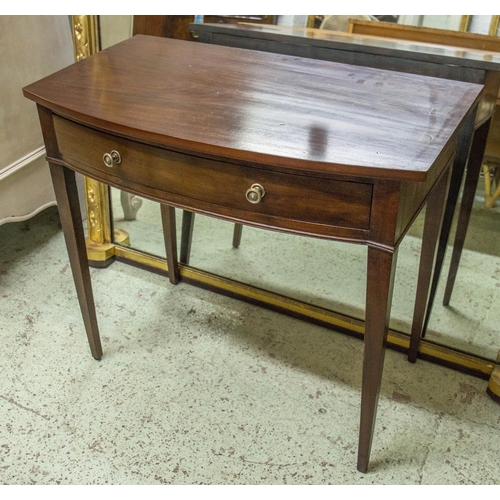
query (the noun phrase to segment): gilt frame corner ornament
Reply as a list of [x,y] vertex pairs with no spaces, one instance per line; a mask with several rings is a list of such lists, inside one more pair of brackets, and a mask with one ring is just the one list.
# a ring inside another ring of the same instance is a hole
[[97,16],[81,15],[77,15],[75,16],[71,16],[71,21],[74,49],[75,61],[79,61],[93,54],[99,50],[98,23]]

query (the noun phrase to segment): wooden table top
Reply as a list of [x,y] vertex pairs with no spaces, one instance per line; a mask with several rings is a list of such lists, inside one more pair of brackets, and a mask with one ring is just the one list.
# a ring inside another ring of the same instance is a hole
[[478,102],[482,89],[480,85],[336,63],[214,45],[138,35],[24,88],[25,96],[61,115],[108,132],[156,145],[208,156],[294,170],[420,181],[425,179],[473,105]]
[[210,31],[224,32],[244,36],[251,31],[253,37],[268,39],[278,35],[281,39],[290,37],[290,41],[305,40],[309,43],[319,47],[324,46],[339,48],[343,50],[356,51],[378,55],[398,55],[405,58],[420,61],[434,62],[440,64],[454,64],[462,67],[500,71],[500,53],[491,51],[432,43],[361,34],[331,31],[316,28],[292,27],[273,25],[260,25],[248,23],[235,24],[190,24],[191,29],[195,32]]

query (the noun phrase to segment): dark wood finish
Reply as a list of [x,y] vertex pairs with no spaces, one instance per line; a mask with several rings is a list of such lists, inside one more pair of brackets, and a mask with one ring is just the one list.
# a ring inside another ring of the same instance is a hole
[[[388,73],[376,69],[280,55],[204,44],[187,44],[182,41],[137,35],[25,88],[24,92],[41,105],[51,108],[57,114],[116,135],[174,151],[194,153],[199,156],[217,158],[275,172],[303,174],[305,165],[309,176],[342,175],[415,181],[425,181],[439,163],[448,159],[441,156],[449,138],[443,134],[459,125],[471,102],[476,100],[478,87],[461,82],[401,73]],[[103,100],[95,100],[95,79],[102,85]],[[428,98],[435,94],[442,96],[439,111]],[[264,93],[258,97],[241,99],[258,91]],[[139,99],[143,94],[152,95],[147,101]],[[465,103],[457,109],[457,101]]]
[[192,34],[189,30],[189,24],[194,22],[194,15],[134,15],[133,26],[133,35],[145,35],[163,37],[185,40],[195,40]]
[[[49,161],[49,166],[66,245],[82,316],[92,356],[97,360],[101,359],[102,351],[93,295],[88,261],[87,257],[84,233],[76,180],[74,171]],[[57,142],[52,120],[52,114],[48,109],[38,106],[39,117],[42,128],[45,145],[48,155],[57,155]]]
[[[483,160],[491,164],[500,164],[500,123],[497,110],[495,117],[487,119],[477,130],[473,142],[472,154],[469,164],[467,176],[464,185],[464,189],[451,261],[443,301],[444,305],[449,305],[465,240],[481,165]],[[495,36],[428,28],[398,25],[358,20],[350,20],[350,32],[353,33],[388,39],[410,40],[447,46],[466,48],[471,53],[483,53],[486,59],[496,60],[500,54],[500,38]],[[429,308],[424,327],[424,334],[430,319],[430,313],[435,295],[446,246],[441,243],[436,265],[436,274],[431,287]],[[485,75],[485,83],[488,93],[492,96],[498,96],[498,71],[489,70]],[[448,210],[445,219],[444,228],[448,227],[447,219],[453,217],[453,211]],[[459,190],[452,187],[450,191],[450,197],[456,198]]]
[[[174,210],[171,206],[263,228],[368,245],[367,312],[358,469],[367,470],[381,380],[397,248],[412,221],[425,203],[437,179],[448,174],[460,133],[480,102],[482,87],[474,84],[272,54],[138,35],[22,89],[25,95],[47,110],[42,127],[49,140],[49,162],[57,167],[78,171],[108,184],[163,203],[162,213],[170,271],[177,270]],[[243,200],[250,181],[265,184],[266,196],[255,206]],[[103,153],[119,150],[122,162],[110,168],[103,163]],[[80,227],[65,226],[66,232],[80,231]],[[191,231],[192,221],[186,221],[186,231]],[[75,197],[77,193],[68,189],[67,197]],[[421,329],[421,317],[417,318],[416,329]]]
[[241,225],[243,224],[235,224],[233,232],[233,247],[238,249],[241,243],[243,226]]
[[89,269],[82,223],[82,218],[79,205],[77,188],[75,176],[75,172],[63,166],[49,162],[49,166],[64,234],[67,249],[75,285],[92,356],[99,361],[102,356],[102,349],[98,327]]
[[180,275],[178,265],[177,252],[176,223],[175,212],[175,207],[160,204],[161,210],[161,215],[163,231],[165,242],[169,279],[172,284],[178,284]]
[[[49,162],[49,167],[64,235],[70,263],[79,303],[92,356],[98,360],[102,358],[102,349],[96,313],[86,249],[80,205],[76,183],[75,172],[58,164]],[[52,121],[52,113],[48,109],[38,106],[38,113],[42,127],[44,141],[48,155],[57,155],[57,145],[55,133]]]
[[[137,183],[145,184],[144,188],[156,189],[162,185],[185,206],[191,206],[194,199],[199,207],[206,207],[206,211],[214,211],[212,207],[216,204],[218,213],[229,215],[236,214],[243,219],[251,220],[258,224],[279,225],[284,229],[328,235],[338,231],[337,226],[358,230],[368,230],[369,225],[372,184],[350,181],[346,182],[325,178],[306,178],[302,175],[273,172],[174,152],[102,133],[56,116],[54,122],[61,158],[92,177],[115,176],[114,169],[119,171],[120,179],[130,185]],[[252,205],[246,200],[245,193],[256,181],[273,195],[264,198],[260,204]],[[110,168],[102,160],[103,152],[118,150],[122,159],[121,164]]]
[[366,290],[365,333],[365,350],[363,360],[361,411],[360,412],[360,433],[359,438],[357,467],[359,471],[366,472],[368,468],[374,430],[379,395],[381,384],[392,298],[398,248],[393,244],[398,232],[398,214],[404,201],[400,188],[392,182],[383,181],[374,185],[371,237],[375,240],[379,241],[383,244],[377,247],[368,245]]
[[415,304],[408,359],[411,362],[415,362],[417,358],[420,341],[422,334],[429,301],[430,285],[432,281],[432,275],[435,270],[436,249],[444,217],[445,205],[442,200],[447,198],[447,194],[449,186],[450,176],[448,173],[440,178],[430,193],[426,206],[426,210],[423,235]]
[[189,263],[191,251],[192,237],[194,225],[194,213],[184,210],[182,217],[181,240],[180,262],[187,265]]
[[[485,152],[483,133],[491,122],[500,85],[500,54],[483,51],[485,40],[491,42],[490,48],[499,49],[500,39],[486,36],[437,30],[429,30],[438,37],[433,44],[421,37],[428,34],[425,29],[395,25],[391,23],[371,22],[356,20],[354,24],[358,33],[366,34],[365,28],[377,30],[377,36],[366,36],[329,32],[324,30],[270,26],[222,26],[206,25],[193,27],[202,42],[312,58],[435,76],[451,79],[481,83],[485,85],[485,90],[475,118],[469,118],[470,124],[462,129],[459,147],[456,153],[446,208],[444,216],[425,320],[422,335],[426,332],[441,272],[459,193],[469,154],[471,127],[475,128],[473,141],[474,161],[481,161],[484,155],[486,159],[500,158],[500,153],[496,156],[494,136],[489,142]],[[455,240],[454,257],[449,273],[451,282],[455,276],[463,241],[461,237]],[[474,196],[478,180],[469,175],[464,186],[464,196],[467,200]],[[460,225],[469,220],[471,206],[461,204],[461,211],[470,210],[460,216]],[[465,51],[449,46],[453,44],[474,49]],[[469,170],[476,172],[478,165],[474,163]],[[415,191],[415,184],[407,188]],[[467,229],[461,227],[458,234]],[[410,194],[409,199],[417,200]]]
[[367,280],[367,289],[365,329],[371,333],[365,337],[365,355],[363,359],[362,395],[360,418],[360,431],[358,449],[357,469],[361,472],[367,472],[373,437],[385,355],[388,327],[392,302],[393,287],[397,258],[397,253],[389,252],[373,247],[368,247]]
[[[449,305],[450,300],[464,244],[475,194],[475,190],[469,189],[464,189],[457,225],[449,272],[447,279],[443,301],[444,306]],[[471,186],[473,182],[477,183],[482,164],[482,157],[479,152],[484,149],[487,140],[490,122],[486,122],[478,131],[475,137],[465,180],[465,185],[470,184]]]
[[[482,135],[481,130],[485,127],[489,127],[491,120],[488,120],[478,128],[474,130],[474,116],[471,115],[461,131],[461,136],[458,141],[458,145],[450,180],[450,185],[445,209],[437,252],[433,276],[430,288],[426,314],[422,331],[420,336],[425,337],[431,314],[443,265],[450,232],[466,166],[466,159],[469,159],[469,170],[474,168],[471,163],[481,157],[481,152],[484,151],[484,146],[477,141]],[[471,190],[470,184],[471,180],[467,178],[465,192],[475,192],[475,187]],[[411,347],[410,349],[410,358],[415,359],[416,353],[411,354]],[[472,158],[469,157],[469,152],[471,148],[474,153]],[[473,136],[472,145],[469,140],[472,131]],[[464,210],[463,203],[459,210]],[[414,339],[413,346],[417,342]]]

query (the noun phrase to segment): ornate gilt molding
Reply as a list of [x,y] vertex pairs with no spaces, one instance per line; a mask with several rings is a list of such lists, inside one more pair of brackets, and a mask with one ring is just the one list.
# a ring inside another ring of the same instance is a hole
[[[492,15],[490,21],[489,29],[487,34],[493,36],[497,36],[500,20],[500,16],[496,15]],[[464,32],[468,32],[471,24],[472,16],[468,15],[461,16],[460,24],[458,30]]]
[[467,32],[469,27],[470,21],[470,15],[462,15],[461,18],[459,27],[458,31],[465,32]]
[[488,35],[497,36],[500,20],[500,16],[494,14],[491,18],[490,26]]
[[79,61],[93,54],[99,50],[99,42],[97,24],[97,16],[81,16],[72,16],[72,24],[75,60]]
[[[109,189],[103,184],[94,180],[84,177],[86,207],[88,230],[88,243],[92,243],[93,250],[95,250],[95,244],[100,245],[111,245],[112,241],[111,229]],[[99,46],[98,25],[97,16],[78,15],[76,16],[71,16],[75,60],[79,61],[99,51]],[[89,244],[87,249],[90,251]]]
[[97,243],[110,243],[111,239],[110,206],[109,191],[107,186],[93,179],[85,177],[85,185],[88,233],[90,239]]

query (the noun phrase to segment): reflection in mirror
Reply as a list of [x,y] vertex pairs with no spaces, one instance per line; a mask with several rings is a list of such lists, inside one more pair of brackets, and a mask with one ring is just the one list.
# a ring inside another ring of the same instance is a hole
[[463,16],[457,15],[403,15],[398,17],[398,23],[400,24],[430,28],[450,30],[459,30]]
[[467,31],[471,33],[484,34],[489,34],[490,25],[492,16],[484,15],[476,15],[470,16],[469,25],[468,23]]
[[[358,319],[364,319],[366,267],[366,247],[343,243],[267,231],[245,226],[240,248],[232,248],[233,223],[196,215],[191,252],[190,266],[261,288]],[[494,360],[498,347],[495,304],[500,292],[500,239],[494,225],[500,208],[486,210],[479,196],[472,215],[471,228],[467,238],[457,281],[450,307],[444,307],[440,302],[444,292],[443,282],[439,288],[427,335],[428,340]],[[421,213],[402,243],[399,251],[391,323],[391,329],[409,333],[412,319],[424,213]],[[165,252],[161,225],[159,204],[145,199],[136,221],[125,221],[119,199],[119,191],[112,189],[114,221],[116,225],[128,232],[135,248],[165,258]],[[181,210],[177,210],[177,237],[180,242]],[[445,269],[450,265],[447,259]]]
[[[366,247],[267,231],[245,226],[239,250],[232,247],[233,223],[196,215],[193,236],[190,265],[211,273],[249,284],[359,319],[363,319],[365,305]],[[493,360],[498,353],[497,314],[495,307],[500,297],[500,238],[498,226],[500,207],[484,208],[484,179],[480,180],[466,241],[450,306],[445,308],[441,303],[444,292],[444,278],[440,283],[426,339]],[[399,251],[391,325],[394,330],[409,333],[412,315],[419,260],[423,212],[417,219],[402,244]],[[114,225],[128,232],[132,246],[138,250],[165,258],[165,253],[159,204],[145,199],[134,220],[126,216],[122,192],[112,189]],[[132,35],[132,16],[101,16],[100,23],[102,48],[107,47]],[[461,16],[399,16],[398,22],[422,26],[458,29]],[[178,241],[180,241],[181,211],[177,210]],[[447,271],[451,252],[449,247],[443,270]]]

